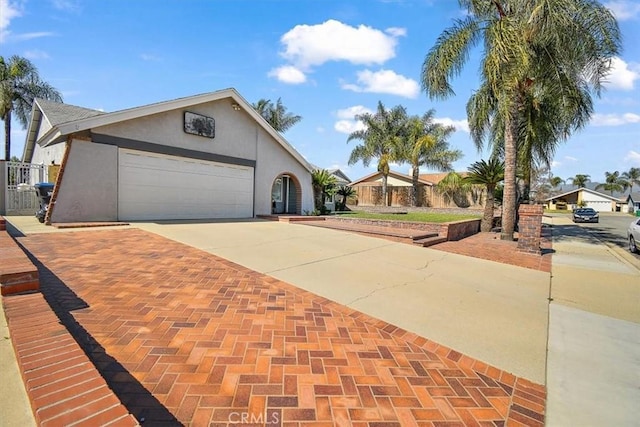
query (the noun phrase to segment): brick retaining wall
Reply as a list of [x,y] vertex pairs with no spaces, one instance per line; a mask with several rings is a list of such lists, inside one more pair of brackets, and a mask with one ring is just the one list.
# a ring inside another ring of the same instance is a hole
[[473,219],[444,223],[434,223],[405,221],[383,220],[356,218],[348,218],[337,216],[326,217],[327,221],[351,222],[357,224],[387,227],[405,229],[419,230],[427,232],[438,233],[439,236],[448,238],[446,240],[458,240],[470,236],[479,232],[481,219]]

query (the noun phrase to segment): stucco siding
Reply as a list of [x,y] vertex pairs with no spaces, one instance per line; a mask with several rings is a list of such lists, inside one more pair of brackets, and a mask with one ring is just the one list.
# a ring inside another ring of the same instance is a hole
[[102,221],[117,221],[117,207],[118,151],[117,147],[74,139],[67,159],[51,220],[54,223]]
[[592,201],[599,202],[612,202],[610,198],[604,197],[603,197],[599,195],[584,191],[582,191],[581,194],[581,199],[586,202]]
[[[246,112],[233,110],[230,99],[224,99],[219,101],[194,106],[179,110],[175,110],[126,121],[107,126],[97,127],[91,130],[95,133],[164,145],[252,160],[256,160],[256,132],[257,124]],[[215,122],[215,139],[185,133],[183,129],[184,111],[192,112],[214,118]]]
[[36,143],[34,147],[34,151],[31,162],[33,164],[42,164],[49,165],[53,163],[57,164],[61,164],[62,159],[64,155],[66,144],[65,142],[61,142],[54,145],[43,147]]
[[255,137],[257,140],[257,153],[258,159],[255,170],[255,215],[266,215],[271,214],[271,195],[272,185],[276,177],[281,174],[286,173],[294,176],[300,182],[302,193],[302,213],[313,210],[313,198],[311,180],[311,173],[304,167],[289,153],[261,128],[257,128],[257,133]]

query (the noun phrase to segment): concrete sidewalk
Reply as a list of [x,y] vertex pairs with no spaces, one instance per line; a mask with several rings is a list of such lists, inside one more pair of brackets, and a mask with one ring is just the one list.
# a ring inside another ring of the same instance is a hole
[[36,426],[35,420],[23,382],[16,359],[16,356],[12,344],[3,307],[0,307],[0,341],[0,371],[2,374],[2,385],[0,388],[0,427],[12,427],[16,426],[27,427]]
[[568,426],[637,425],[640,415],[640,371],[637,364],[640,359],[640,261],[621,249],[611,248],[594,238],[586,229],[575,225],[565,218],[553,217],[554,228],[553,256],[547,375],[547,402],[546,425],[551,426]]

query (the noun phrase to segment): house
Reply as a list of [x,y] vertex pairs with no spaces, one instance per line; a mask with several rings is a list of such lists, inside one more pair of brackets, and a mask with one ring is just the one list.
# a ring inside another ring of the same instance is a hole
[[[382,182],[383,176],[381,172],[375,172],[350,183],[349,185],[356,191],[358,206],[369,206],[384,205],[382,198]],[[411,206],[411,194],[413,183],[411,176],[392,171],[390,171],[387,178],[387,196],[388,200],[386,206]],[[426,205],[428,206],[433,194],[433,183],[419,178],[418,206]]]
[[[326,169],[335,179],[336,189],[346,186],[348,186],[351,181],[347,175],[338,168]],[[341,196],[335,194],[331,194],[326,198],[325,203],[326,208],[332,211],[336,211],[336,203],[342,201]]]
[[[483,191],[475,188],[469,192],[450,195],[443,194],[437,190],[437,183],[447,176],[450,172],[442,173],[420,174],[418,181],[418,206],[438,208],[467,208],[478,209],[482,207],[483,197]],[[358,205],[367,206],[383,205],[382,200],[382,175],[379,171],[359,179],[350,184],[356,191],[358,198]],[[388,179],[388,206],[411,206],[411,193],[413,185],[412,176],[390,171]],[[460,175],[464,176],[465,172],[461,172]]]
[[640,192],[631,192],[628,196],[626,200],[627,208],[627,212],[631,212],[635,213],[640,210]]
[[34,103],[22,160],[35,164],[61,164],[48,217],[50,222],[65,222],[237,218],[248,218],[276,211],[297,214],[313,209],[313,195],[311,183],[311,165],[277,132],[267,123],[234,88],[108,113],[37,99]]
[[612,212],[620,209],[620,199],[616,197],[608,195],[585,187],[581,187],[559,194],[555,195],[545,199],[547,209],[563,209],[572,210],[580,206],[589,207],[599,212]]

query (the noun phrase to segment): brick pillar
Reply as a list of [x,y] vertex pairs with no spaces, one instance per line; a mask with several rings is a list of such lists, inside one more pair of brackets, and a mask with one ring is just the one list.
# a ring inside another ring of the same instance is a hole
[[530,253],[540,254],[540,247],[543,209],[543,205],[538,205],[522,204],[519,208],[519,221],[518,230],[519,234],[517,248],[518,251]]

